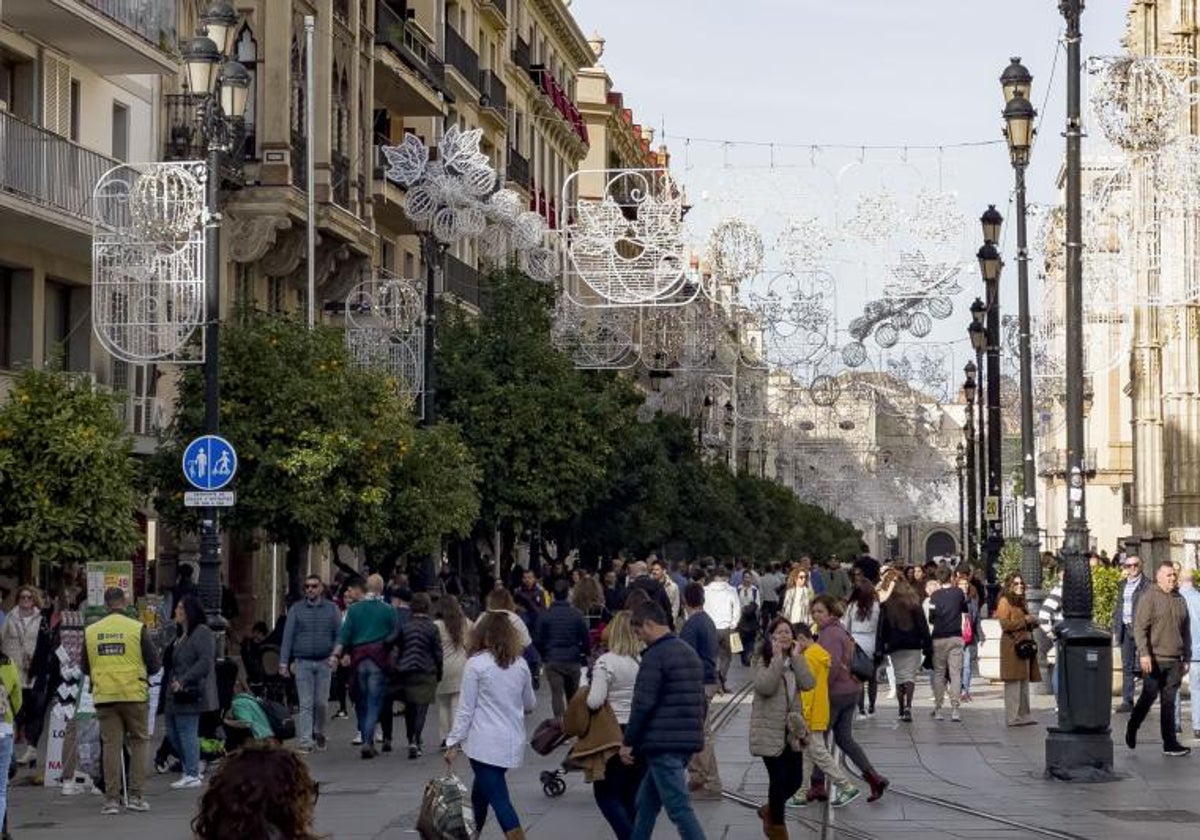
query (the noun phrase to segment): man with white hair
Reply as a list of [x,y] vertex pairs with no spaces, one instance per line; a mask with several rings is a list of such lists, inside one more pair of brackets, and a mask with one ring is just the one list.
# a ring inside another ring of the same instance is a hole
[[[1184,569],[1182,576],[1182,584],[1179,591],[1186,603],[1189,616],[1190,636],[1185,642],[1190,651],[1189,655],[1190,663],[1188,674],[1191,702],[1191,713],[1193,737],[1200,740],[1200,591],[1196,585],[1200,572],[1194,569]],[[1179,727],[1179,709],[1181,704],[1176,704],[1177,730]]]
[[339,640],[330,657],[330,666],[334,668],[345,653],[347,662],[353,668],[358,688],[357,707],[359,732],[362,739],[361,758],[368,759],[375,758],[374,739],[375,730],[381,714],[387,686],[387,675],[390,667],[389,650],[397,635],[399,627],[396,610],[383,599],[384,580],[379,574],[372,574],[367,580],[365,597],[349,607],[341,627]]
[[659,605],[667,616],[669,628],[674,629],[675,625],[670,599],[663,584],[651,577],[648,573],[648,564],[643,561],[636,561],[628,564],[628,582],[626,590],[626,596],[635,589],[640,589],[644,591],[651,601]]

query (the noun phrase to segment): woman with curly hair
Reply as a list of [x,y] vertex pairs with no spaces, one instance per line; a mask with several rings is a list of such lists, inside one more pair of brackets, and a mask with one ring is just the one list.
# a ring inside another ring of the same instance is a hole
[[233,837],[262,838],[266,840],[321,840],[314,830],[314,816],[319,790],[304,761],[293,751],[269,743],[255,742],[229,755],[214,774],[200,802],[199,811],[191,823],[196,840],[222,840]]
[[460,699],[452,730],[446,739],[445,760],[450,767],[461,750],[467,754],[474,775],[471,796],[477,830],[482,830],[489,807],[495,811],[497,821],[507,840],[525,840],[519,818],[513,806],[506,781],[507,770],[522,765],[526,741],[524,716],[534,711],[536,700],[528,667],[521,655],[521,646],[513,626],[505,615],[487,612],[476,626],[469,648],[470,656],[464,669]]

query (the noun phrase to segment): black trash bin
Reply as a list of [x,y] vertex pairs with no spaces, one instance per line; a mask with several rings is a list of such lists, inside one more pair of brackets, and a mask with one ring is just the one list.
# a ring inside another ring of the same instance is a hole
[[1111,723],[1113,678],[1111,636],[1110,632],[1088,621],[1074,620],[1062,622],[1058,627],[1057,661],[1059,670],[1059,729],[1067,731],[1107,731]]

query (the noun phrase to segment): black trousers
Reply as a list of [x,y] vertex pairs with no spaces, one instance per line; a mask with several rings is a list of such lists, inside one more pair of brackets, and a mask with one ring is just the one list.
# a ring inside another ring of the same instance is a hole
[[1135,733],[1147,716],[1156,699],[1160,701],[1160,731],[1164,748],[1176,746],[1179,742],[1175,732],[1175,710],[1183,674],[1183,665],[1180,659],[1156,659],[1150,672],[1143,675],[1143,687],[1131,714],[1129,726]]
[[771,822],[777,825],[785,824],[787,800],[799,790],[802,782],[803,756],[785,746],[784,750],[779,756],[762,758],[769,778],[768,793],[768,806]]

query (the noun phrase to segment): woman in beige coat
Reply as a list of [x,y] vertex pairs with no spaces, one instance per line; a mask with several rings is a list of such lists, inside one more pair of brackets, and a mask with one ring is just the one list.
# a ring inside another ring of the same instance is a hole
[[758,810],[765,836],[774,840],[788,837],[785,821],[787,800],[800,789],[802,778],[802,754],[788,743],[787,727],[789,711],[802,715],[798,693],[815,687],[815,680],[800,649],[796,646],[792,626],[783,615],[776,617],[769,626],[754,671],[754,687],[749,736],[751,754],[762,757],[769,778],[768,804]]
[[1030,715],[1029,686],[1031,681],[1040,681],[1040,674],[1035,654],[1032,658],[1021,658],[1017,652],[1018,644],[1025,639],[1032,639],[1031,631],[1038,623],[1036,615],[1026,612],[1025,585],[1021,574],[1012,574],[1006,579],[1003,593],[997,605],[995,616],[999,623],[1002,631],[1000,647],[1000,676],[1004,684],[1004,702],[1006,722],[1009,727],[1031,725],[1037,723]]
[[437,686],[436,694],[441,742],[444,747],[445,737],[452,728],[459,698],[464,668],[467,660],[468,631],[472,628],[456,597],[446,594],[439,599],[435,624],[441,642],[443,658],[442,678]]

